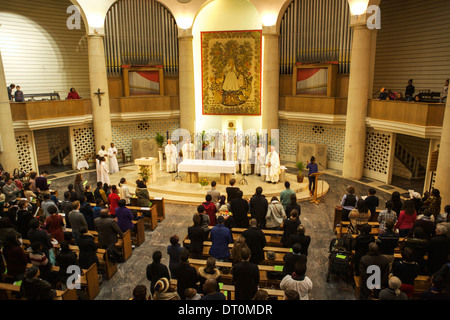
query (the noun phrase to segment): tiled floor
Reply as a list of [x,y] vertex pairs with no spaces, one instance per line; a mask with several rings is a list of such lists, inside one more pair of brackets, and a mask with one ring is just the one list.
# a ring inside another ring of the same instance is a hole
[[[328,249],[330,241],[334,236],[333,227],[333,218],[334,208],[344,194],[346,187],[350,184],[355,186],[357,195],[366,195],[369,187],[375,184],[380,186],[377,190],[377,194],[382,205],[390,198],[391,190],[387,191],[382,188],[382,183],[369,181],[365,183],[347,180],[340,177],[336,171],[329,170],[323,177],[330,187],[329,191],[318,205],[307,202],[300,203],[302,211],[300,218],[312,240],[308,257],[308,268],[307,275],[312,279],[314,287],[310,296],[312,300],[349,300],[354,299],[353,288],[342,280],[333,277],[328,284],[325,279],[328,266]],[[128,261],[119,265],[119,270],[111,280],[104,280],[97,300],[117,300],[128,299],[131,295],[132,289],[138,284],[150,285],[145,273],[147,264],[151,263],[152,252],[159,249],[163,254],[163,263],[168,264],[168,258],[166,251],[170,236],[176,234],[182,239],[186,236],[188,227],[192,224],[192,215],[196,209],[196,205],[167,204],[166,206],[166,219],[153,231],[146,231],[146,240],[141,246],[134,249],[133,254]],[[64,191],[69,183],[73,183],[74,175],[57,174],[59,178],[53,179],[53,188]],[[93,185],[95,184],[96,174],[94,169],[83,173],[83,178]]]

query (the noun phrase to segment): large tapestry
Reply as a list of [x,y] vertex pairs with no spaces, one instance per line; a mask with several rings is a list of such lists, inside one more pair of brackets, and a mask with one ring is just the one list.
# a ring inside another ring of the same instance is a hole
[[214,32],[201,32],[202,58],[202,79],[203,101],[203,115],[261,115],[261,54],[262,32],[260,31],[236,31]]

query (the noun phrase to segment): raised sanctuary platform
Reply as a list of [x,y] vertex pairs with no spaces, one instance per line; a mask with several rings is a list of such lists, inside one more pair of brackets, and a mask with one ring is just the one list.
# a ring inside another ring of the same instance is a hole
[[[171,174],[164,171],[156,170],[155,175],[155,181],[147,186],[151,197],[164,197],[165,202],[187,204],[199,204],[205,201],[206,192],[212,187],[210,185],[203,187],[198,183],[190,183],[186,181],[186,175],[183,171],[178,174],[181,179],[174,179],[177,173]],[[250,199],[259,185],[263,188],[263,193],[269,202],[274,195],[279,198],[280,194],[285,188],[283,182],[273,184],[263,181],[263,177],[255,175],[244,176],[248,184],[239,184],[243,176],[238,173],[230,176],[236,179],[236,186],[240,188],[244,194],[244,198]],[[120,172],[110,175],[111,184],[117,185],[122,177],[126,178],[130,191],[134,193],[139,170],[137,166],[130,166],[122,167]],[[312,199],[309,194],[308,185],[308,180],[306,177],[303,183],[298,183],[296,175],[285,173],[285,179],[290,182],[292,190],[296,191],[298,201],[309,201]],[[217,184],[216,188],[222,195],[226,195],[226,188],[230,184],[224,185],[219,184],[220,178],[220,174],[216,173],[199,173],[199,179],[207,178],[210,181],[215,180]],[[323,196],[329,191],[329,184],[323,180],[319,180],[318,187],[318,198]]]

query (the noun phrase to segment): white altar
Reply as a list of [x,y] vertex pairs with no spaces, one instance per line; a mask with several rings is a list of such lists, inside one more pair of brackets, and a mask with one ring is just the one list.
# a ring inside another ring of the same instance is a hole
[[181,162],[178,166],[178,172],[186,172],[186,182],[193,183],[198,182],[198,172],[207,173],[220,173],[220,183],[224,185],[228,183],[231,178],[231,175],[236,173],[236,169],[238,164],[237,161],[210,160],[191,159],[186,159]]
[[143,170],[145,170],[148,178],[147,183],[150,184],[154,183],[156,180],[156,164],[158,161],[158,159],[154,157],[145,157],[141,158],[135,159],[134,163],[139,166],[139,173]]

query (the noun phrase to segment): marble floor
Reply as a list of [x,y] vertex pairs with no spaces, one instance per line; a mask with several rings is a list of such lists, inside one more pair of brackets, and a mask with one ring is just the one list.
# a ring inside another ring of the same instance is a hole
[[[333,227],[333,217],[334,209],[344,194],[347,185],[355,185],[357,195],[366,195],[369,187],[376,187],[378,196],[382,205],[389,199],[392,191],[399,189],[368,179],[361,181],[352,181],[343,179],[337,171],[327,170],[324,179],[329,185],[329,190],[318,205],[307,202],[300,202],[302,210],[300,219],[307,229],[307,233],[312,239],[309,251],[307,276],[311,278],[314,287],[310,296],[311,300],[351,300],[355,299],[353,288],[342,280],[332,277],[330,283],[325,282],[328,265],[328,249],[330,241],[334,236]],[[151,261],[152,252],[159,249],[163,254],[163,263],[168,264],[168,257],[166,250],[170,236],[177,234],[182,240],[186,235],[188,227],[192,224],[192,215],[195,211],[197,205],[176,204],[166,203],[166,217],[154,231],[146,231],[146,240],[141,246],[134,249],[131,257],[124,263],[119,264],[118,271],[112,279],[103,281],[97,300],[120,300],[129,299],[133,288],[138,284],[150,285],[146,277],[146,267]],[[52,188],[63,192],[69,183],[73,183],[74,177],[72,173],[66,175],[62,173],[53,178]],[[96,174],[94,170],[83,172],[83,178],[93,185],[95,184]],[[287,165],[290,172],[295,172],[294,168]]]

